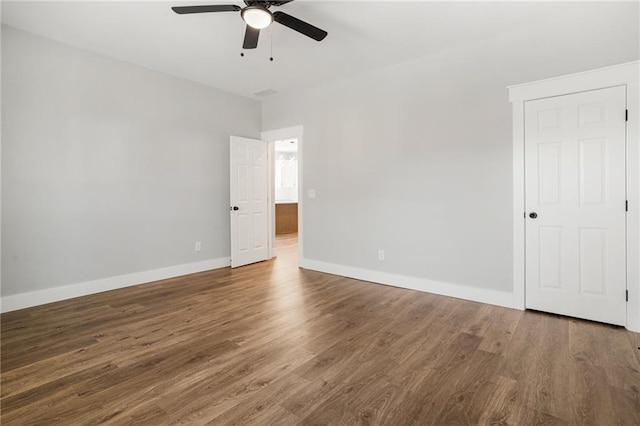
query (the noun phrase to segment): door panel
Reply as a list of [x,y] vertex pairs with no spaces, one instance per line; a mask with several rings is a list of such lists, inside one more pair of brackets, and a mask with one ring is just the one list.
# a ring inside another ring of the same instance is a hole
[[268,259],[268,250],[267,243],[268,227],[267,210],[268,206],[267,189],[267,144],[263,141],[231,136],[230,147],[230,161],[231,183],[230,187],[231,215],[231,266],[236,267]]
[[541,288],[562,289],[562,245],[563,227],[539,226],[539,250],[538,259],[539,267],[539,284]]
[[607,232],[605,229],[591,228],[580,228],[579,238],[580,256],[579,262],[580,266],[580,274],[579,289],[580,293],[588,293],[602,296],[606,295],[606,271],[607,253],[606,246]]
[[[626,90],[624,86],[616,87],[526,102],[525,109],[526,273],[526,307],[571,316],[615,324],[624,325],[626,320],[626,235],[625,208],[626,126],[625,122]],[[538,215],[534,219],[529,216],[533,211]]]
[[580,160],[580,204],[601,204],[605,203],[606,197],[606,193],[607,147],[607,140],[602,138],[587,140],[582,140],[579,142]]
[[538,145],[538,150],[539,204],[558,204],[560,201],[560,196],[561,190],[560,186],[561,144],[558,142],[542,143]]

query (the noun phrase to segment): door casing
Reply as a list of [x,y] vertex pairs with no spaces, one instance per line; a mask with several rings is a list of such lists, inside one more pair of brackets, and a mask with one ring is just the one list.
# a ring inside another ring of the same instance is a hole
[[627,165],[626,170],[628,210],[627,215],[627,285],[628,295],[626,328],[640,333],[640,113],[640,61],[633,62],[508,87],[513,116],[513,283],[513,308],[525,310],[525,217],[524,118],[524,103],[527,101],[623,85],[626,87],[628,119],[627,123]]

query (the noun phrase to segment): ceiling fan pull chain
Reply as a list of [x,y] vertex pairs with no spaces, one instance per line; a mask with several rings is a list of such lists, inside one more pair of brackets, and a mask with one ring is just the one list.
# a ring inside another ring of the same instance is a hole
[[270,61],[272,61],[274,60],[273,55],[273,34],[274,30],[273,25],[270,30]]
[[[245,26],[242,20],[241,19],[240,29],[240,33],[241,39],[242,41],[245,35]],[[240,56],[242,57],[246,56],[244,54],[244,44],[243,47],[242,46],[241,51]]]

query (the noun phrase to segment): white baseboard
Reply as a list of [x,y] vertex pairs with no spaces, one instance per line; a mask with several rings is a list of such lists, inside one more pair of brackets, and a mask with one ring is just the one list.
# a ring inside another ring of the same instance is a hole
[[[74,284],[14,295],[0,297],[0,312],[6,312],[102,292],[214,269],[230,266],[230,258],[227,257],[157,269]],[[511,308],[518,308],[512,293],[466,286],[352,267],[307,259],[301,259],[299,265],[303,268],[361,280],[479,302]]]
[[180,276],[230,266],[230,258],[226,257],[198,262],[178,265],[159,269],[139,272],[79,283],[36,291],[0,297],[0,312],[7,312],[25,308],[68,299],[102,292]]
[[301,259],[299,263],[300,267],[321,272],[382,284],[452,297],[510,308],[519,309],[515,302],[513,293],[466,286],[443,282],[364,269],[329,263],[308,259]]

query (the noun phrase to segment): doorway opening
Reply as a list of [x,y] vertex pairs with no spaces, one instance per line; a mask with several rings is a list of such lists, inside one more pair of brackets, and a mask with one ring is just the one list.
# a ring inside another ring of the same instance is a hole
[[273,181],[274,185],[275,203],[275,229],[276,249],[283,255],[292,252],[291,248],[297,244],[298,224],[298,138],[289,138],[291,139],[277,140],[274,143],[274,177]]
[[280,261],[297,266],[303,257],[302,250],[303,222],[302,217],[303,212],[302,181],[302,126],[293,127],[262,132],[262,139],[268,142],[269,150],[269,181],[271,197],[270,216],[270,258],[278,257]]

